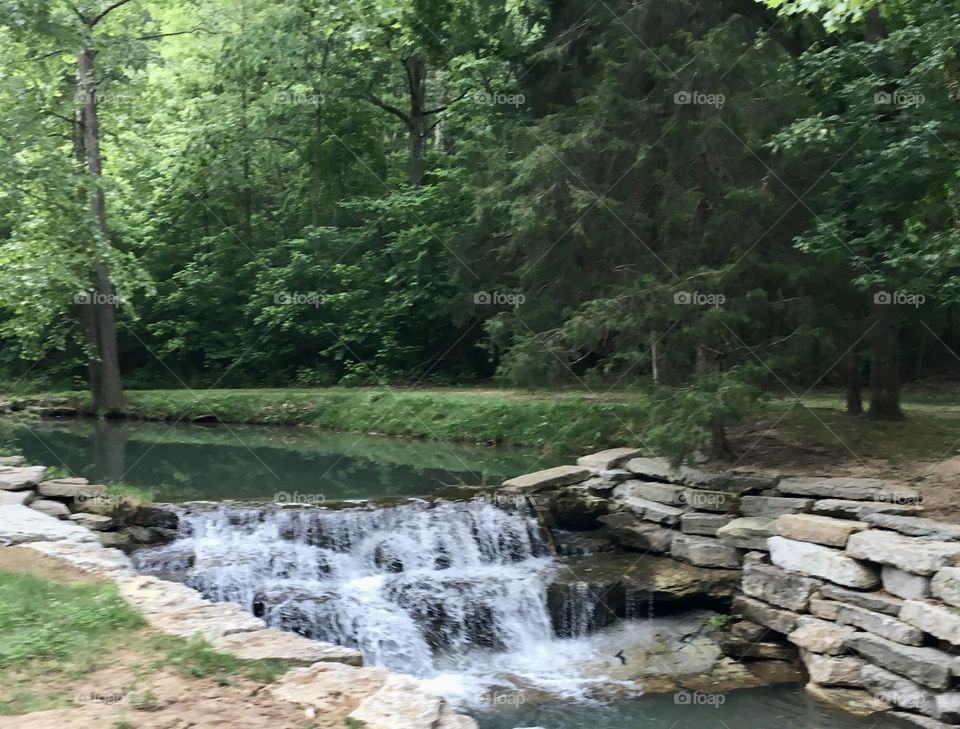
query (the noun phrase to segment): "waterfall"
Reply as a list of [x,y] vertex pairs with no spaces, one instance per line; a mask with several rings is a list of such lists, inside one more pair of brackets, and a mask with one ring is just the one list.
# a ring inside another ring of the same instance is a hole
[[[556,569],[535,518],[520,504],[508,509],[481,502],[441,502],[415,502],[387,508],[297,509],[273,507],[185,506],[180,513],[180,537],[169,545],[137,552],[134,557],[142,573],[176,574],[211,600],[237,602],[273,627],[360,649],[369,664],[383,665],[422,677],[432,677],[469,649],[518,654],[553,640],[554,630],[547,601],[547,588]],[[589,629],[590,597],[583,592],[567,608],[564,630],[576,635]]]

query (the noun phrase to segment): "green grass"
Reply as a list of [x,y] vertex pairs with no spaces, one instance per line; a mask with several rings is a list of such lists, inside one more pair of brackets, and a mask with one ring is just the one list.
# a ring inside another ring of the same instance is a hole
[[[225,422],[309,426],[344,432],[376,433],[449,442],[517,445],[541,452],[572,456],[598,449],[628,444],[641,446],[652,423],[652,399],[644,389],[620,389],[598,396],[580,389],[522,391],[509,389],[397,388],[332,388],[310,389],[202,390],[153,390],[127,391],[134,414],[152,420],[188,422],[199,416],[213,414]],[[772,426],[774,436],[807,447],[824,448],[841,456],[852,451],[860,458],[939,458],[955,439],[960,425],[960,396],[954,392],[906,390],[903,401],[908,420],[901,422],[880,422],[845,416],[839,393],[820,391],[803,396],[800,406],[791,398],[772,398],[762,403],[737,430],[763,433]],[[65,399],[83,408],[90,405],[85,392],[34,394],[33,399]]]
[[[74,695],[70,687],[81,682],[94,671],[109,664],[113,653],[122,649],[137,652],[140,672],[131,674],[131,685],[136,684],[162,667],[169,667],[187,677],[208,679],[225,686],[239,675],[264,684],[272,681],[291,667],[284,661],[247,661],[216,652],[207,642],[199,638],[189,640],[155,633],[146,628],[143,617],[123,601],[114,585],[98,581],[61,583],[24,573],[0,571],[0,715],[12,715],[71,706]],[[152,693],[147,689],[133,693],[137,703],[150,706]],[[57,691],[50,691],[51,684],[56,684]]]

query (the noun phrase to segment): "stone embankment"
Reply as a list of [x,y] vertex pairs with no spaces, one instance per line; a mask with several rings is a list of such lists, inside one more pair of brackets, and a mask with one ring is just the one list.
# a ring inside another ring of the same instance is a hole
[[861,716],[889,712],[907,723],[930,729],[960,726],[960,527],[923,518],[919,495],[910,488],[874,479],[783,477],[738,472],[714,473],[688,468],[673,469],[664,459],[644,458],[631,449],[615,449],[580,458],[576,465],[553,468],[507,481],[503,488],[528,496],[556,527],[587,532],[596,543],[605,535],[621,548],[664,556],[710,570],[739,570],[739,588],[731,601],[734,621],[722,643],[727,654],[745,661],[799,657],[808,675],[807,691],[816,698]]
[[[186,637],[201,635],[217,650],[244,659],[281,659],[297,665],[270,686],[274,699],[303,706],[309,715],[342,721],[349,719],[368,729],[476,729],[474,719],[456,713],[445,700],[425,689],[417,679],[378,667],[363,667],[360,652],[268,628],[265,623],[234,604],[207,601],[196,591],[181,584],[137,574],[124,551],[103,544],[112,535],[129,534],[129,529],[171,529],[168,512],[148,506],[128,506],[130,502],[110,496],[104,487],[89,484],[82,479],[47,480],[45,467],[22,467],[19,457],[0,459],[0,548],[11,546],[27,548],[64,561],[81,570],[114,580],[123,598],[140,611],[152,627],[168,634]],[[122,524],[114,515],[122,502],[128,516],[142,524]]]

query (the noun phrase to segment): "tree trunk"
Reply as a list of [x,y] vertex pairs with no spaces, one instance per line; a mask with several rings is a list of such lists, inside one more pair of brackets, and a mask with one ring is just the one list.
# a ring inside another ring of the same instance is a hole
[[873,311],[876,322],[873,331],[871,354],[870,384],[871,388],[870,417],[880,419],[900,419],[904,417],[900,405],[899,344],[899,334],[895,308],[892,303],[884,304],[874,304]]
[[666,350],[661,341],[662,333],[657,331],[650,332],[650,356],[653,382],[658,385],[665,384],[666,376]]
[[852,317],[847,328],[847,340],[850,344],[850,348],[844,356],[841,368],[845,391],[846,407],[846,414],[858,416],[863,414],[861,363],[861,356],[857,349],[858,343],[857,324],[860,320],[856,317]]
[[[729,441],[726,430],[726,418],[720,414],[713,418],[709,424],[710,430],[710,456],[715,459],[728,461],[733,459],[735,453]],[[705,344],[701,343],[697,348],[696,361],[696,368],[699,375],[710,377],[719,377],[721,365],[719,355],[716,351]]]
[[[97,366],[90,370],[92,376],[96,376],[98,387],[92,387],[94,409],[110,415],[122,413],[126,408],[126,401],[123,393],[119,367],[115,320],[115,295],[107,266],[94,246],[91,251],[94,259],[93,271],[95,283],[92,300],[85,304],[93,313],[84,317],[94,330],[88,336],[90,342],[96,345]],[[93,187],[88,196],[101,235],[105,240],[109,234],[106,218],[104,193],[101,183],[102,168],[94,67],[96,51],[85,47],[78,55],[78,85],[81,96],[83,132],[83,148]]]
[[409,181],[412,187],[422,187],[424,169],[424,164],[426,121],[427,116],[425,107],[426,85],[426,62],[422,57],[414,55],[402,60],[406,71],[410,101],[410,109],[408,118],[409,140]]

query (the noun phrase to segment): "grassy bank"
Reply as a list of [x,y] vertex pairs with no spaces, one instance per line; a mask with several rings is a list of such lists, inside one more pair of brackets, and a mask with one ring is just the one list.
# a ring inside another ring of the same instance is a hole
[[[224,422],[315,426],[337,431],[397,435],[438,441],[517,445],[540,451],[573,455],[600,448],[630,444],[642,446],[651,423],[651,396],[640,390],[616,391],[599,397],[579,390],[558,392],[481,389],[326,388],[317,389],[209,390],[148,390],[127,392],[133,414],[151,420],[187,422],[212,415]],[[947,456],[960,431],[960,395],[946,392],[905,392],[906,421],[880,422],[846,416],[839,395],[815,392],[798,403],[792,399],[772,399],[762,403],[747,421],[731,429],[738,452],[762,451],[772,445],[800,452],[809,451],[828,460],[866,458],[897,460],[938,459]],[[86,393],[60,393],[34,394],[37,399],[65,399],[82,408],[90,407]]]

